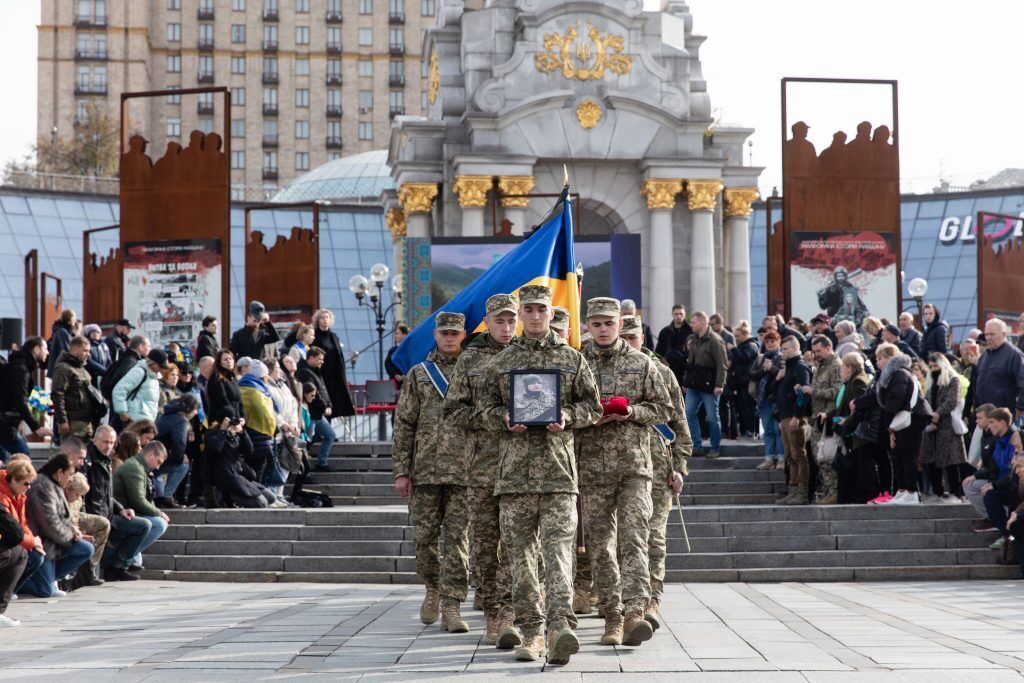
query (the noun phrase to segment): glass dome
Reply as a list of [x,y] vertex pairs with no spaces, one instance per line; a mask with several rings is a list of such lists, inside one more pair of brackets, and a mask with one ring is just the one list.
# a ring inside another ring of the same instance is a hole
[[296,178],[273,196],[271,202],[295,202],[319,200],[342,201],[376,200],[382,191],[394,187],[389,168],[386,164],[387,150],[376,150],[348,156],[328,162]]

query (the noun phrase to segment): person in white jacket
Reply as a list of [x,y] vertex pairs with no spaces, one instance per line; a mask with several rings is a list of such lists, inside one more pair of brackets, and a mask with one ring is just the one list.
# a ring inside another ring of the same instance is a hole
[[[301,436],[301,424],[298,399],[289,385],[289,381],[285,376],[279,361],[275,359],[268,359],[265,363],[269,371],[265,381],[266,386],[275,405],[278,430],[275,437],[279,453],[284,438],[289,435],[297,437]],[[270,487],[275,494],[283,493],[283,486]]]
[[126,426],[131,421],[142,419],[156,420],[159,410],[161,371],[169,368],[168,356],[163,350],[153,349],[148,354],[146,358],[126,373],[117,384],[112,393],[112,408]]

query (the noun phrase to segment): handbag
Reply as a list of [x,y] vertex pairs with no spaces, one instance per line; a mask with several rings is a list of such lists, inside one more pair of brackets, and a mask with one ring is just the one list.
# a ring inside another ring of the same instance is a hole
[[842,447],[842,443],[841,439],[837,434],[823,437],[820,441],[816,455],[816,461],[821,464],[833,463],[839,451]]
[[919,397],[919,386],[917,380],[912,378],[912,395],[910,403],[910,408],[907,410],[902,410],[896,413],[889,425],[889,429],[893,431],[902,431],[911,425],[912,419],[912,412],[918,401]]
[[86,385],[87,389],[89,403],[91,410],[92,421],[94,425],[99,423],[107,413],[108,407],[107,403],[99,389],[90,383]]
[[282,437],[281,447],[279,453],[280,466],[288,473],[300,473],[303,469],[303,461],[306,454],[305,449],[300,445],[298,439],[293,435],[289,434]]

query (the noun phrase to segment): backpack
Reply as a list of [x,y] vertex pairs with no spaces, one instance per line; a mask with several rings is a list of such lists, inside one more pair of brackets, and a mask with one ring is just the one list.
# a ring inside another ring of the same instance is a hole
[[102,395],[109,403],[112,402],[112,393],[117,384],[139,361],[135,355],[125,352],[118,360],[104,375],[100,384],[100,390]]

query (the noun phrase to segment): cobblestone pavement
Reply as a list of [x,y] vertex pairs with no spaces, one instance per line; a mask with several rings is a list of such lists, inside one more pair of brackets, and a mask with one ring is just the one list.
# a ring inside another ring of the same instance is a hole
[[177,583],[142,581],[79,591],[64,599],[16,601],[7,614],[22,621],[21,628],[0,630],[0,679],[101,681],[219,681],[271,679],[378,680],[453,678],[485,680],[544,671],[546,680],[596,681],[616,675],[668,681],[875,682],[880,679],[931,683],[942,680],[998,682],[1024,680],[1024,585],[1018,582],[831,584],[698,584],[666,586],[665,626],[640,648],[600,646],[601,620],[582,616],[579,633],[583,648],[566,667],[516,663],[508,652],[481,645],[482,613],[466,609],[472,632],[458,635],[443,633],[438,625],[424,626],[417,619],[421,587],[380,585]]

